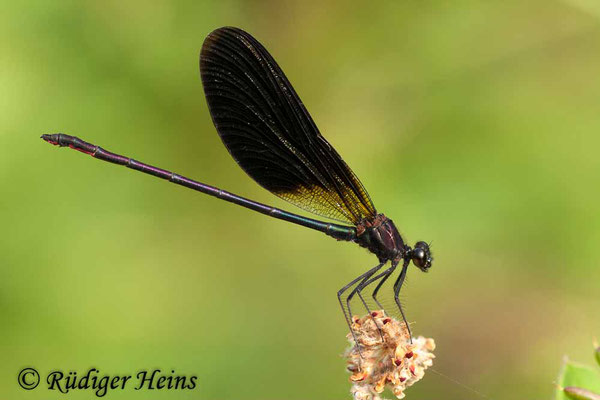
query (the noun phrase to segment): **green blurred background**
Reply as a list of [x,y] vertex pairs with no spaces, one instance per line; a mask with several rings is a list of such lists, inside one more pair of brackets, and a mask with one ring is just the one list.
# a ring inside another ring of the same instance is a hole
[[[224,24],[242,27],[258,38],[278,60],[320,128],[364,182],[379,210],[392,217],[410,244],[418,240],[433,241],[435,264],[427,276],[411,266],[403,297],[415,333],[435,338],[438,348],[434,369],[492,398],[550,398],[562,355],[590,361],[591,338],[600,334],[600,207],[600,157],[600,6],[593,0],[552,1],[374,2],[368,5],[319,1],[216,1],[4,2],[0,16],[1,48],[0,175],[2,179],[0,253],[0,394],[13,399],[94,398],[92,391],[72,392],[65,396],[41,387],[27,393],[17,385],[16,374],[24,366],[35,366],[43,376],[52,370],[85,372],[90,366],[115,376],[156,368],[199,377],[194,391],[110,391],[106,399],[348,399],[350,386],[342,357],[347,329],[334,293],[344,284],[376,263],[375,257],[360,248],[131,171],[50,146],[39,139],[41,133],[65,132],[112,150],[274,206],[299,211],[260,188],[231,159],[212,126],[199,78],[198,55],[205,35]],[[479,395],[433,372],[408,391],[408,398],[479,399]]]

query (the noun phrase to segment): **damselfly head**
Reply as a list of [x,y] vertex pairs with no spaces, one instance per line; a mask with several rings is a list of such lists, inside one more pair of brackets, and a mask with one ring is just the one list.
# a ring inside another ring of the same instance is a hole
[[423,272],[427,272],[430,267],[431,267],[433,259],[431,253],[429,246],[426,242],[420,241],[415,244],[415,247],[412,249],[411,256],[413,264],[423,271]]

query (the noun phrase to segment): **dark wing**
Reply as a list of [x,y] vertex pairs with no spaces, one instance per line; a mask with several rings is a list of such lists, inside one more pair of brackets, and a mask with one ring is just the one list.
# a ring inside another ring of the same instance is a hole
[[205,39],[200,56],[200,70],[205,93],[214,124],[227,149],[245,172],[263,187],[280,197],[303,209],[322,216],[356,224],[361,219],[376,216],[376,210],[363,185],[336,151],[323,137],[283,72],[265,48],[248,33],[238,28],[224,27],[214,31]]

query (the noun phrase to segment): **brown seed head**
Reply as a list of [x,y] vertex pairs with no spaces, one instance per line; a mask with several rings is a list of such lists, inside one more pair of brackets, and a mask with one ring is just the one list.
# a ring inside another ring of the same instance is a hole
[[[384,310],[378,310],[361,318],[353,317],[353,327],[356,338],[356,343],[351,333],[347,336],[351,346],[346,353],[348,361],[348,370],[354,373],[349,377],[353,384],[351,391],[355,400],[381,400],[380,394],[384,391],[385,387],[389,387],[397,398],[402,399],[405,395],[404,391],[423,377],[426,369],[431,366],[434,356],[432,352],[435,348],[435,342],[431,339],[420,337],[413,338],[412,344],[407,328],[404,323],[385,315]],[[382,341],[379,329],[383,332],[384,341]]]

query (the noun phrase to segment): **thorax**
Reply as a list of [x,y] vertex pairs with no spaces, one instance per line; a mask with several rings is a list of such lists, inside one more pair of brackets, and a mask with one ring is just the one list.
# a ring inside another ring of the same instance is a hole
[[405,245],[403,240],[393,222],[382,214],[378,214],[375,218],[363,220],[357,224],[357,235],[356,242],[361,246],[366,248],[377,256],[380,261],[397,260],[403,257],[405,249]]

